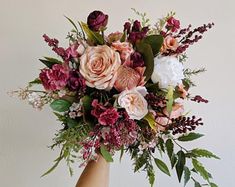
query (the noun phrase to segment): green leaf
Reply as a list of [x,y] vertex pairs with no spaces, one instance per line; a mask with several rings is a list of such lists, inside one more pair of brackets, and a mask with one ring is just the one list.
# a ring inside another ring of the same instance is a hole
[[185,166],[184,169],[184,186],[186,186],[186,185],[190,179],[191,175],[191,172],[188,167]]
[[174,145],[171,139],[169,139],[166,141],[166,145],[165,143],[166,147],[167,153],[170,160],[171,160],[173,152],[174,152]]
[[122,146],[121,149],[119,161],[121,162],[121,160],[124,154],[124,146]]
[[68,127],[73,128],[71,127],[76,127],[74,126],[78,125],[78,123],[75,119],[67,118],[67,123]]
[[220,158],[211,152],[207,150],[203,149],[196,148],[196,149],[191,150],[191,153],[196,157],[202,157],[211,158],[220,159]]
[[125,42],[126,41],[127,33],[126,31],[125,31],[122,36],[120,40],[120,42]]
[[42,175],[40,176],[43,177],[47,175],[53,171],[58,165],[63,158],[62,152],[61,150],[60,156],[55,160],[55,164],[47,171]]
[[109,153],[104,145],[101,145],[100,150],[103,157],[107,162],[113,162],[113,159],[110,153]]
[[43,57],[46,59],[39,59],[39,61],[40,61],[49,68],[53,68],[51,67],[55,64],[62,64],[62,62],[54,58],[47,57]]
[[166,96],[167,104],[167,112],[170,114],[172,112],[172,108],[174,99],[173,100],[174,88],[172,87],[171,86],[168,90],[168,92]]
[[152,166],[150,167],[148,167],[147,172],[149,182],[151,186],[152,187],[153,187],[155,180],[155,176],[154,171]]
[[203,179],[208,181],[210,177],[209,178],[209,174],[206,170],[202,164],[203,163],[201,163],[197,160],[196,159],[192,159],[192,163],[194,167],[194,168],[203,178]]
[[186,162],[185,155],[183,151],[180,151],[177,153],[178,159],[176,166],[176,170],[179,182],[181,182],[181,180],[184,168]]
[[30,87],[36,84],[42,84],[41,80],[38,78],[34,79],[34,80],[29,82],[29,85]]
[[81,25],[88,38],[88,39],[97,44],[103,45],[104,44],[104,40],[102,36],[97,32],[93,32],[93,31],[89,29],[88,25],[82,22],[81,21]]
[[195,133],[192,132],[186,135],[183,135],[178,138],[179,141],[190,141],[200,138],[204,136],[203,134]]
[[59,112],[63,112],[68,111],[70,106],[71,106],[71,103],[69,101],[62,99],[57,99],[59,100],[54,100],[50,105],[51,108],[55,111]]
[[171,176],[169,170],[167,166],[164,162],[159,159],[155,158],[154,160],[157,167],[164,173],[169,176]]
[[154,116],[150,113],[148,113],[144,118],[148,123],[152,130],[153,129],[155,132],[156,130],[156,122]]
[[66,122],[66,117],[65,116],[55,112],[53,112],[57,117],[59,121]]
[[82,98],[83,110],[84,112],[83,113],[84,119],[87,123],[92,124],[94,124],[94,121],[92,116],[91,113],[92,105],[91,107],[92,100],[90,96],[87,95]]
[[214,183],[210,183],[210,186],[213,187],[218,187],[218,185]]
[[150,45],[154,56],[156,56],[159,52],[162,46],[164,38],[163,39],[162,35],[151,35],[147,36],[147,37],[143,39],[143,42],[148,44]]
[[77,33],[79,32],[77,26],[76,25],[69,17],[65,16],[65,17],[74,27]]
[[177,156],[175,156],[177,155],[173,153],[171,159],[170,158],[171,164],[172,169],[173,169],[178,160]]
[[146,83],[149,79],[150,79],[153,72],[154,64],[154,57],[151,46],[149,44],[142,42],[140,42],[136,44],[137,50],[139,52],[142,54],[144,59],[145,65],[146,68],[144,74]]
[[202,187],[200,183],[196,181],[194,181],[194,187]]
[[146,165],[146,156],[147,155],[144,154],[140,155],[140,156],[136,158],[135,163],[134,172],[136,172],[144,166],[145,163]]

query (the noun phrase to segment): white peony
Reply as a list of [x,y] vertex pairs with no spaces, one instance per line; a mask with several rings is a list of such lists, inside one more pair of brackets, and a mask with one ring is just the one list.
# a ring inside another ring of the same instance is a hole
[[144,97],[147,93],[147,89],[144,87],[139,86],[130,90],[125,90],[122,92],[120,94],[118,98],[118,103],[121,107],[125,108],[130,118],[130,119],[134,119],[139,120],[143,118],[148,112],[148,105],[146,100]]
[[165,57],[156,57],[154,60],[154,70],[152,75],[151,78],[154,84],[155,83],[159,83],[159,87],[165,89],[169,88],[171,86],[175,87],[176,86],[182,83],[182,79],[184,79],[183,69],[185,68],[183,66],[176,57],[171,56],[167,56]]

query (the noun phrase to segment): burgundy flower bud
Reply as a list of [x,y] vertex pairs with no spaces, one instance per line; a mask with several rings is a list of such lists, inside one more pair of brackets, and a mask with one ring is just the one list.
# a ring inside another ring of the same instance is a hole
[[96,11],[91,12],[88,17],[87,20],[87,24],[90,30],[91,28],[91,30],[96,32],[100,31],[105,28],[108,22],[108,15],[105,15],[103,12],[99,11],[96,10]]
[[149,29],[149,27],[143,27],[141,31],[142,32],[146,34],[148,33]]
[[141,29],[141,23],[137,20],[135,20],[132,27],[132,31],[135,32],[139,32]]
[[127,34],[131,33],[130,32],[131,27],[131,23],[130,22],[126,22],[124,25],[124,31],[127,31]]
[[72,70],[71,72],[70,70],[69,77],[67,85],[69,89],[69,90],[74,91],[79,90],[84,91],[86,87],[85,80],[86,79],[82,78],[78,71],[74,70]]
[[139,67],[143,67],[144,65],[144,60],[142,55],[138,52],[135,52],[131,54],[131,59],[133,62],[133,68]]

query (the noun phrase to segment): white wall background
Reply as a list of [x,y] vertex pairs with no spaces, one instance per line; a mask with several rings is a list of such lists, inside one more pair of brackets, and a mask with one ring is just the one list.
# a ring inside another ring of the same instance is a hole
[[[47,148],[59,125],[48,109],[38,113],[25,103],[9,97],[6,92],[13,89],[24,86],[26,82],[37,76],[42,65],[37,59],[44,55],[51,54],[50,50],[43,41],[41,37],[44,32],[65,42],[66,33],[72,28],[62,16],[66,15],[73,19],[85,21],[88,14],[95,9],[99,9],[109,14],[109,31],[121,30],[124,22],[127,18],[135,16],[130,10],[131,6],[143,12],[147,12],[150,18],[154,21],[171,10],[176,11],[183,24],[192,23],[196,26],[213,20],[216,24],[215,28],[205,35],[205,39],[188,50],[190,67],[206,67],[208,72],[195,79],[200,85],[192,90],[196,94],[201,94],[210,100],[209,104],[198,105],[193,103],[188,104],[188,109],[192,109],[194,113],[203,117],[205,125],[198,130],[208,135],[190,146],[206,147],[218,154],[222,159],[221,161],[203,160],[205,164],[212,172],[217,183],[222,187],[234,187],[235,153],[235,134],[234,96],[235,88],[234,84],[235,50],[234,0],[199,0],[195,1],[189,0],[112,0],[88,0],[84,1],[78,0],[40,0],[36,1],[30,0],[0,0],[0,119],[0,187],[73,187],[78,179],[81,170],[74,165],[75,175],[71,178],[68,173],[65,164],[61,164],[55,172],[44,178],[39,177],[52,163],[53,159],[57,156],[58,150],[53,152]],[[110,187],[147,187],[148,183],[143,173],[133,175],[131,161],[126,156],[121,164],[117,160],[111,167],[111,178]],[[176,177],[170,178],[159,173],[158,172],[156,186],[161,187],[179,187]]]

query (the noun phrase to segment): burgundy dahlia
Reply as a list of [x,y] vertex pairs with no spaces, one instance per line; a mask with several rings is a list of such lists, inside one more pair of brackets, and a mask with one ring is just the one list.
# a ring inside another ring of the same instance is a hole
[[97,32],[100,31],[105,28],[108,22],[108,15],[106,15],[102,12],[97,10],[92,12],[91,12],[88,17],[87,20],[87,24],[89,28],[93,31]]
[[52,69],[47,69],[49,68],[42,69],[40,74],[39,77],[42,82],[43,85],[46,90],[50,90],[53,91],[63,89],[67,84],[67,83],[69,76],[69,69],[67,65],[65,64],[56,64],[52,66]]
[[110,126],[114,125],[117,121],[119,117],[119,114],[116,109],[112,107],[113,108],[109,108],[101,114],[98,120],[101,125],[108,126],[106,125]]

